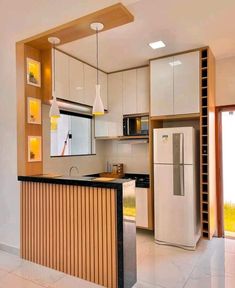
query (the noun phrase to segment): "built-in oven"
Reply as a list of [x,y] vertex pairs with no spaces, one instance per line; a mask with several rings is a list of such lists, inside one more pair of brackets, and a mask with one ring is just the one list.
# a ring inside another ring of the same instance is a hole
[[126,136],[144,136],[149,135],[149,116],[147,115],[128,115],[123,117],[123,135]]

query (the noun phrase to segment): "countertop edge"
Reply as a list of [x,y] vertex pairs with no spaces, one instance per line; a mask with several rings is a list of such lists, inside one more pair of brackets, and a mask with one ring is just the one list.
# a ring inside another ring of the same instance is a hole
[[54,184],[68,185],[83,186],[96,187],[101,188],[105,188],[122,189],[124,183],[130,182],[128,181],[123,181],[122,183],[108,182],[95,181],[83,179],[72,179],[56,177],[55,178],[51,177],[29,176],[18,176],[18,181],[27,182],[49,183]]

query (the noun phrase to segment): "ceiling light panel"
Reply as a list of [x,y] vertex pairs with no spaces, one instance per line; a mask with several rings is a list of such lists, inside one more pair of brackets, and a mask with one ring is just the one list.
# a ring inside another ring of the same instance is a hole
[[164,42],[160,40],[161,41],[158,41],[150,43],[149,44],[150,47],[155,50],[156,49],[167,47],[166,46]]

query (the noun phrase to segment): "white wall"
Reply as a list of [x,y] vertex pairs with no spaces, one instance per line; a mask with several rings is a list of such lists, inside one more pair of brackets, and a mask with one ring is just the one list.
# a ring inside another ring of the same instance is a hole
[[149,151],[148,144],[121,144],[122,142],[115,140],[112,141],[106,141],[105,146],[105,163],[106,165],[108,160],[110,164],[111,163],[114,164],[119,163],[123,163],[124,165],[124,172],[127,173],[143,173],[148,174],[149,172]]
[[[49,29],[110,5],[120,1],[112,0],[101,0],[97,1],[93,0],[70,0],[50,1],[46,0],[36,1],[26,0],[16,1],[0,0],[0,7],[1,14],[0,21],[0,57],[1,61],[0,70],[0,81],[1,85],[0,90],[0,133],[1,137],[0,162],[0,181],[1,185],[0,196],[0,243],[4,243],[10,246],[19,247],[19,184],[17,181],[17,151],[16,120],[16,111],[15,62],[15,43],[18,41]],[[92,159],[85,159],[85,163],[92,163]],[[123,2],[125,4],[135,1],[125,0]]]
[[[43,173],[53,173],[65,175],[69,175],[69,170],[71,166],[77,166],[79,169],[79,174],[81,175],[92,174],[104,171],[105,166],[104,149],[103,141],[96,141],[96,155],[92,156],[84,156],[62,157],[50,157],[50,120],[48,116],[49,114],[49,105],[43,105],[42,113],[43,123]],[[73,171],[74,174],[77,171]]]
[[235,105],[235,57],[230,57],[232,58],[227,58],[219,60],[216,61],[216,104],[217,106],[230,105]]

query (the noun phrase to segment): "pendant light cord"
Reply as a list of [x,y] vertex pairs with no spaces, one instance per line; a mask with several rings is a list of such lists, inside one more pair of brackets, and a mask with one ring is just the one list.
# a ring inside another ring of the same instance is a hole
[[97,60],[96,58],[97,62],[97,86],[99,83],[99,73],[98,69],[99,59],[99,47],[98,43],[99,45],[98,40],[98,26],[96,29],[96,49],[97,47],[96,52],[96,56]]
[[52,44],[53,54],[53,99],[55,96],[55,46],[56,45]]

